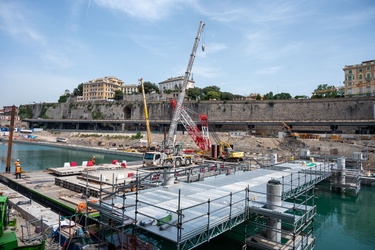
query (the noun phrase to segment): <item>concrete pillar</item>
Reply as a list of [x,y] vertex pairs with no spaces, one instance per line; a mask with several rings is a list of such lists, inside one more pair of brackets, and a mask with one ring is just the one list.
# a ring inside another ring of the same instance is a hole
[[168,172],[172,169],[166,168],[164,168],[163,177],[163,186],[167,186],[175,184],[174,183],[174,173]]
[[[280,181],[276,180],[270,180],[267,184],[267,203],[266,207],[271,210],[274,210],[278,208],[282,205],[281,197],[282,187]],[[271,240],[275,242],[281,243],[281,220],[276,218],[269,218],[266,223],[267,227],[266,232],[266,237]]]
[[301,156],[309,157],[310,155],[310,150],[306,149],[301,149],[301,154],[300,152]]
[[277,154],[271,154],[271,160],[270,158],[271,164],[272,165],[273,165],[277,163]]
[[[345,185],[346,184],[345,177],[346,176],[345,171],[346,166],[345,158],[341,157],[337,159],[337,167],[339,171],[338,174],[338,183],[341,184]],[[343,191],[346,189],[344,188],[340,188],[341,191]]]

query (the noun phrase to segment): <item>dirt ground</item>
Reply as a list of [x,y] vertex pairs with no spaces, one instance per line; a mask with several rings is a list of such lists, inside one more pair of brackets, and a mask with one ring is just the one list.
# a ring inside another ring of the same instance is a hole
[[[346,140],[314,139],[270,138],[251,136],[251,135],[231,137],[228,133],[217,133],[219,139],[232,145],[234,150],[245,152],[245,156],[251,157],[253,155],[276,153],[282,159],[287,159],[291,156],[300,154],[301,149],[309,149],[312,155],[335,155],[348,157],[352,157],[354,152],[361,152],[369,160],[363,164],[364,171],[375,171],[375,140],[360,140],[344,139]],[[143,133],[141,139],[135,139],[136,133],[97,133],[69,132],[53,133],[46,131],[37,133],[37,140],[52,142],[56,142],[57,137],[68,138],[68,144],[83,145],[90,147],[117,148],[119,147],[141,147],[147,145],[147,136]],[[198,149],[191,137],[186,133],[181,133],[176,135],[176,142],[182,143],[184,149]],[[164,134],[158,133],[151,134],[152,142],[152,146],[161,145],[164,138]],[[98,145],[102,142],[102,146]]]

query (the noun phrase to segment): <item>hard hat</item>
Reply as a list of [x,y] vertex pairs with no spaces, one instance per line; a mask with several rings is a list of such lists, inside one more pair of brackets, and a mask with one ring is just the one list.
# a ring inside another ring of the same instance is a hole
[[19,161],[19,159],[16,160]]

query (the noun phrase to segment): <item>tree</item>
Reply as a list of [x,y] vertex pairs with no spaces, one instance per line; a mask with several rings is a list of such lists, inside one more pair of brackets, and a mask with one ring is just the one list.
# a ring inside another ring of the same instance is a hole
[[275,95],[274,94],[273,99],[277,100],[292,99],[292,96],[288,93],[280,93]]
[[114,99],[118,101],[118,100],[122,100],[123,98],[124,93],[120,90],[115,90],[114,93],[114,98],[112,99]]
[[206,96],[209,91],[214,91],[218,93],[222,92],[220,91],[220,87],[216,86],[212,85],[214,86],[208,86],[202,89],[203,92]]
[[220,100],[232,100],[234,99],[234,95],[232,93],[226,92],[221,92],[220,95]]
[[262,98],[260,94],[257,94],[256,99],[257,100],[261,100]]
[[83,94],[83,83],[82,83],[78,85],[77,88],[76,87],[73,91],[73,94],[71,95],[76,96],[82,96]]
[[[327,84],[320,84],[314,91],[315,94],[312,95],[311,98],[333,98],[338,96],[338,93],[335,87],[336,86],[330,86]],[[319,93],[316,93],[317,92]]]
[[[155,91],[156,93],[160,93],[159,89],[157,85],[148,81],[147,81],[143,83],[145,91],[145,94],[151,93]],[[141,93],[142,93],[142,86],[140,85],[138,85],[138,92]]]
[[198,87],[193,87],[195,88],[191,88],[187,89],[186,94],[189,99],[194,100],[200,99],[203,94],[203,93],[202,89]]
[[211,91],[207,92],[206,96],[207,100],[214,99],[218,100],[220,96],[220,94],[218,92],[214,91]]
[[273,92],[272,91],[264,95],[263,99],[266,100],[272,100],[274,95],[273,96]]

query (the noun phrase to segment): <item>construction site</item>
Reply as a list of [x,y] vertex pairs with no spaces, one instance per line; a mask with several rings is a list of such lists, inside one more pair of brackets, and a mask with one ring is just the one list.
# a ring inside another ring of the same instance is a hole
[[[118,155],[139,157],[139,161],[130,162],[114,160],[110,163],[95,164],[95,156],[91,161],[67,162],[62,167],[51,167],[46,170],[24,173],[23,178],[15,179],[9,171],[1,175],[1,182],[5,184],[3,195],[9,197],[9,201],[18,212],[28,219],[22,230],[22,241],[29,242],[50,240],[48,246],[52,249],[192,249],[208,243],[213,239],[229,231],[238,231],[243,243],[243,249],[313,249],[317,243],[314,234],[314,218],[317,208],[315,204],[315,185],[323,181],[328,181],[331,192],[359,194],[362,185],[375,186],[374,166],[375,136],[370,134],[336,133],[337,126],[360,127],[354,119],[343,119],[334,124],[325,119],[320,125],[310,121],[300,122],[301,126],[311,127],[304,132],[294,130],[288,119],[265,121],[278,128],[262,137],[254,131],[253,124],[239,124],[247,127],[246,131],[218,132],[223,124],[210,122],[209,112],[197,112],[183,104],[186,87],[194,61],[201,34],[205,24],[201,21],[185,74],[181,91],[177,99],[170,101],[171,118],[164,121],[169,125],[159,127],[158,133],[151,133],[152,123],[150,119],[146,96],[143,89],[143,134],[147,140],[109,137],[92,139],[89,131],[86,138],[79,137],[85,132],[64,131],[62,124],[57,134],[52,131],[42,131],[33,137],[22,135],[14,136],[12,124],[6,141],[34,144],[56,147],[67,147],[77,150],[89,149],[93,152],[114,152]],[[313,133],[315,126],[331,126],[331,133]],[[368,132],[375,119],[365,118],[361,121],[366,128],[359,128]],[[48,122],[41,120],[35,121],[28,119],[29,124]],[[25,209],[40,203],[42,207]],[[128,122],[139,129],[133,120]],[[30,233],[32,226],[39,229]],[[138,80],[143,88],[143,79]],[[82,123],[77,121],[76,128]]]

